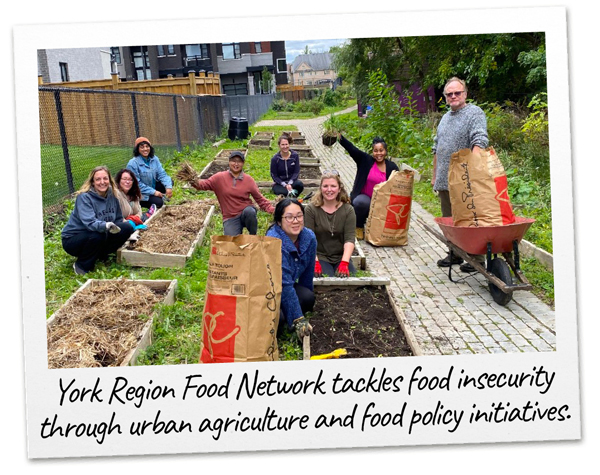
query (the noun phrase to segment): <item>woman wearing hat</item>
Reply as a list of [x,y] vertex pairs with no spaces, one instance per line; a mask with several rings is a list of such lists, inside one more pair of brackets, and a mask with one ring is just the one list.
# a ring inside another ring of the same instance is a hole
[[167,174],[161,164],[160,160],[154,153],[154,149],[148,139],[144,137],[138,137],[135,142],[133,153],[133,157],[128,163],[127,168],[135,174],[138,181],[142,196],[140,201],[140,205],[149,209],[153,204],[157,208],[161,208],[163,204],[163,198],[170,199],[172,196],[173,181]]

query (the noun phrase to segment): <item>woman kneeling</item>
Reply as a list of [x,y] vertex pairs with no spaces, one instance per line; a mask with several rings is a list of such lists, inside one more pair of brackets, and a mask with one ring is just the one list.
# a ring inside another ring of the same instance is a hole
[[114,193],[116,186],[107,167],[100,166],[93,169],[88,178],[77,193],[74,209],[67,223],[61,232],[63,249],[69,254],[78,258],[73,265],[76,274],[84,275],[93,269],[98,259],[104,259],[123,245],[133,231],[131,224],[124,220],[119,202]]
[[315,264],[315,277],[321,277],[322,275],[346,277],[356,272],[351,260],[355,245],[356,214],[339,175],[335,170],[322,175],[319,190],[306,209],[306,218],[305,223],[306,227],[313,230],[317,239],[317,258]]
[[282,292],[281,299],[280,328],[286,323],[289,329],[295,328],[300,339],[311,333],[312,328],[304,316],[308,312],[312,311],[315,301],[313,282],[317,242],[313,231],[304,227],[304,210],[302,204],[295,199],[285,198],[277,204],[274,213],[274,222],[265,235],[282,240]]

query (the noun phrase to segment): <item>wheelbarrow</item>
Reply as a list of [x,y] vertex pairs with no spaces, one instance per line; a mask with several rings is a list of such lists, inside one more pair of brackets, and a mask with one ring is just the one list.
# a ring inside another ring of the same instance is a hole
[[[455,253],[471,265],[489,281],[489,289],[494,301],[503,306],[509,303],[515,290],[531,290],[532,286],[521,270],[518,245],[528,229],[535,220],[521,217],[516,217],[515,223],[499,226],[473,227],[458,227],[453,225],[453,219],[450,217],[434,218],[443,234],[418,218],[418,222],[430,233],[436,237],[449,248],[450,260]],[[485,254],[487,258],[486,268],[476,260],[473,255]],[[449,266],[448,276],[451,282],[458,282],[452,278],[452,266]],[[518,282],[514,283],[511,273],[511,268]],[[502,257],[497,256],[502,253]]]

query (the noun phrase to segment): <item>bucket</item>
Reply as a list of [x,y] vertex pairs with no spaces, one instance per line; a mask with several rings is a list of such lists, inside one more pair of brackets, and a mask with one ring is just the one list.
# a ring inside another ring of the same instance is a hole
[[249,137],[249,128],[247,119],[242,117],[232,117],[230,120],[228,135],[229,140],[241,139],[245,139]]

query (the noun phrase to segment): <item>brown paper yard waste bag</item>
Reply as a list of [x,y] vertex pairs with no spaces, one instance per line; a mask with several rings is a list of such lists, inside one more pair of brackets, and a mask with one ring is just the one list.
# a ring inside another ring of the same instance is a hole
[[388,180],[374,187],[369,213],[365,228],[365,240],[376,246],[402,246],[408,244],[408,235],[414,180],[414,173],[411,169],[401,171],[393,171]]
[[203,319],[200,363],[274,361],[278,360],[277,334],[282,286],[282,266],[281,243],[279,239],[263,236],[240,235],[236,236],[212,236]]
[[478,153],[472,153],[470,149],[464,149],[452,154],[449,168],[448,185],[454,226],[465,227],[498,226],[514,223],[515,217],[509,200],[507,179],[504,169],[494,149],[491,147]]

